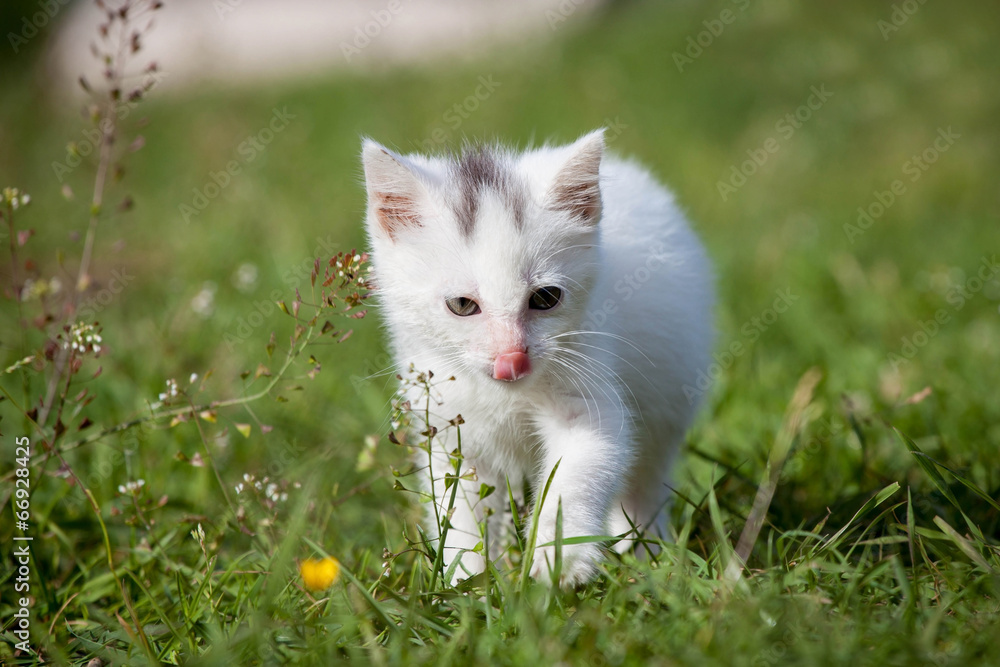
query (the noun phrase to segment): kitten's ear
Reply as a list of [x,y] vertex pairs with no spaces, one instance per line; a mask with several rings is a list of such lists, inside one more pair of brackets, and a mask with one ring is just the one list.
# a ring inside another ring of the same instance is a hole
[[373,232],[385,235],[394,240],[399,232],[406,228],[422,226],[419,214],[419,202],[426,194],[424,188],[413,171],[403,158],[370,139],[365,139],[363,143],[362,160],[365,176],[368,200],[369,224],[374,226]]
[[566,211],[575,219],[589,225],[596,225],[601,215],[602,206],[599,179],[599,169],[605,146],[604,137],[604,130],[600,129],[584,136],[569,147],[570,157],[558,173],[548,194],[549,205],[553,208]]

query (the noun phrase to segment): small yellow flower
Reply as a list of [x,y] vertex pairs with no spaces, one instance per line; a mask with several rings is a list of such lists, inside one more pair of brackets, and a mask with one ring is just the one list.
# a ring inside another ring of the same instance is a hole
[[329,557],[321,559],[306,559],[300,564],[299,571],[304,584],[309,590],[318,591],[329,588],[338,578],[340,571],[340,562],[334,558]]

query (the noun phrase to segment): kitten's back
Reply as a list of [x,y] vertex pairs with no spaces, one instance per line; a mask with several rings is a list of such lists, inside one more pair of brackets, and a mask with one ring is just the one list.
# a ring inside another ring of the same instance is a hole
[[[673,429],[684,431],[698,406],[684,394],[684,387],[695,387],[698,372],[708,365],[713,338],[713,289],[710,265],[703,247],[671,195],[646,169],[633,162],[607,157],[601,168],[603,213],[600,225],[602,262],[599,279],[590,300],[589,320],[597,330],[610,335],[599,336],[602,346],[613,345],[613,351],[626,361],[619,369],[636,398],[644,423],[668,421]],[[603,312],[607,315],[602,325],[593,314]]]

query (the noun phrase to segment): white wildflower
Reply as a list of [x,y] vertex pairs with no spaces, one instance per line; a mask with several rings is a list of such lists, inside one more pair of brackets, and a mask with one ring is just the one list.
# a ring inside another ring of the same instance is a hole
[[258,268],[252,263],[247,262],[240,265],[233,275],[231,280],[234,286],[242,293],[249,293],[254,289],[258,281],[259,273]]
[[145,486],[145,482],[142,478],[137,480],[127,482],[123,485],[119,485],[118,490],[120,494],[138,495],[139,491]]
[[167,390],[164,392],[159,394],[158,397],[160,401],[166,401],[175,398],[179,395],[179,390],[177,381],[172,378],[166,381]]
[[77,322],[72,327],[66,335],[63,341],[63,346],[76,352],[83,354],[91,351],[95,353],[99,353],[101,349],[100,343],[104,341],[95,326],[89,323]]
[[204,319],[210,318],[214,311],[214,301],[215,293],[217,288],[215,283],[211,281],[204,282],[201,290],[191,299],[191,308],[196,314]]

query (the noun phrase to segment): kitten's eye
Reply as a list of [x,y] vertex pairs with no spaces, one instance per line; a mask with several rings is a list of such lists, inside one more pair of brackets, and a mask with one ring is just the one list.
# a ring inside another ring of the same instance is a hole
[[474,315],[480,313],[480,306],[474,301],[466,297],[455,297],[446,299],[446,304],[449,309],[454,314],[462,317]]
[[547,310],[552,308],[558,304],[561,298],[562,292],[560,288],[553,286],[539,288],[529,297],[529,308],[537,310]]

